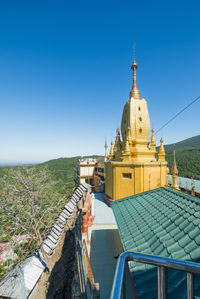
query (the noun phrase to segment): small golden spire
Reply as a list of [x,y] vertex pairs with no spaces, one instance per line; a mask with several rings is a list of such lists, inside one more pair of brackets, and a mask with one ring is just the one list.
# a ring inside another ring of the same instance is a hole
[[114,152],[120,151],[121,147],[120,132],[119,128],[117,128],[116,133],[117,131],[116,140],[115,138]]
[[140,92],[137,87],[136,80],[136,74],[137,64],[135,60],[135,44],[134,47],[134,59],[131,67],[133,71],[133,85],[130,93],[130,97],[133,97],[135,99],[140,99]]
[[178,169],[176,164],[175,153],[175,148],[174,150],[174,159],[172,168],[171,173],[173,175],[178,175]]
[[127,132],[126,138],[123,144],[123,150],[121,152],[120,157],[122,160],[123,161],[130,161],[131,156],[130,151],[129,141],[131,140],[130,137],[130,126],[128,129],[128,134]]
[[160,142],[160,146],[158,154],[158,161],[165,161],[165,152],[163,144],[163,140],[161,136]]
[[107,144],[107,140],[105,138],[105,146],[104,144],[105,152],[105,159],[107,159],[108,154],[107,153],[108,145]]
[[112,160],[114,157],[114,153],[113,142],[112,140],[111,145],[109,157],[109,160]]
[[175,148],[174,150],[174,159],[172,168],[171,172],[172,176],[172,187],[176,189],[179,189],[178,180],[178,171],[175,158]]
[[154,129],[152,129],[151,143],[151,150],[156,151],[156,143],[154,133]]

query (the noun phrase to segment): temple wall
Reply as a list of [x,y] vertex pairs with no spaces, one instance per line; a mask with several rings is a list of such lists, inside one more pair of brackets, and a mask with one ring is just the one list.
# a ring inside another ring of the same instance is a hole
[[138,162],[136,163],[132,162],[128,163],[120,162],[107,162],[106,165],[106,171],[107,175],[106,177],[105,192],[108,196],[114,200],[120,199],[126,197],[146,191],[161,187],[167,184],[167,162]]

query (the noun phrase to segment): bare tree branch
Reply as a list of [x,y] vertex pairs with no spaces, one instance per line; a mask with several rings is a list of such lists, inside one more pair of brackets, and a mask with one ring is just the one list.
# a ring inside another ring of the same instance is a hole
[[[12,229],[11,229],[10,233],[12,236],[17,235],[26,235],[30,240],[23,249],[22,252],[31,250],[33,246],[33,242],[35,242],[35,247],[39,247],[42,242],[42,237],[54,222],[54,219],[58,214],[67,199],[56,190],[56,184],[52,179],[47,169],[41,169],[34,167],[31,168],[25,167],[23,168],[11,169],[7,171],[7,174],[0,179],[0,233],[5,234],[6,226],[10,225]],[[13,241],[12,239],[13,247],[17,246]]]

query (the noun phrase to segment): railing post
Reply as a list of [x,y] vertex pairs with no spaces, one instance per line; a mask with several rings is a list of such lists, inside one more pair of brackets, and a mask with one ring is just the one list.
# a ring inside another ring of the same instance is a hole
[[167,272],[166,268],[162,266],[158,266],[158,299],[167,299]]
[[110,299],[121,299],[121,296],[123,284],[124,272],[125,268],[126,256],[126,252],[125,254],[121,254],[119,258],[118,259],[117,265],[114,278],[111,294]]
[[193,293],[194,288],[193,290],[194,284],[194,278],[193,274],[188,272],[187,275],[187,299],[193,299],[194,297],[194,291]]
[[126,286],[127,274],[127,270],[125,267],[124,271],[123,284],[122,288],[121,297],[120,299],[126,299]]
[[136,252],[132,252],[126,251],[128,252],[124,252],[119,256],[114,278],[110,299],[121,299],[122,288],[123,282],[124,270],[126,262],[131,261],[157,266],[158,272],[158,299],[167,299],[167,269],[171,269],[176,270],[187,272],[187,299],[194,299],[194,274],[200,275],[200,264],[192,262],[179,260],[168,258],[157,256],[150,255]]

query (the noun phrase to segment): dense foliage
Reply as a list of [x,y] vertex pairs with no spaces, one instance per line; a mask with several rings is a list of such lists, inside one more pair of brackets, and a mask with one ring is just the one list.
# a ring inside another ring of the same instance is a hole
[[[177,143],[175,144],[176,156],[176,162],[178,167],[179,175],[179,176],[191,178],[200,180],[200,135],[193,137]],[[169,145],[165,145],[166,156],[166,160],[168,161],[168,165],[170,172],[171,172],[174,156],[173,152],[174,148],[173,144]]]
[[76,173],[75,171],[77,166],[78,160],[81,157],[74,157],[70,158],[62,158],[51,160],[41,164],[37,165],[36,167],[40,168],[47,167],[47,168],[56,182],[57,190],[58,192],[66,195],[72,192],[75,183],[74,181],[76,177]]
[[[75,185],[74,180],[76,175],[74,170],[77,165],[78,157],[73,158],[63,158],[50,161],[37,165],[32,165],[3,168],[0,169],[0,241],[10,245],[17,255],[16,263],[23,259],[40,245],[44,236],[65,204]],[[0,280],[9,270],[8,263],[1,264],[2,261],[0,259]],[[14,238],[18,235],[28,236],[28,242],[18,244]]]

